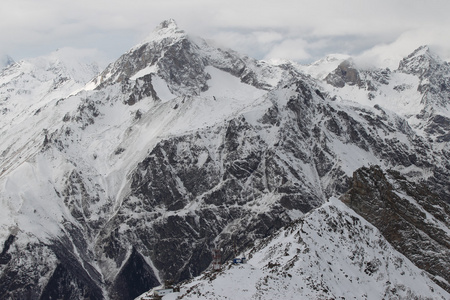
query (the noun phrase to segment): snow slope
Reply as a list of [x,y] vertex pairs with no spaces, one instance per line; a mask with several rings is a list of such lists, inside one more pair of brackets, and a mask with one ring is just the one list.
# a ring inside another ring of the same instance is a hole
[[0,154],[3,158],[0,167],[0,173],[6,172],[12,165],[20,149],[27,148],[28,154],[21,153],[23,158],[19,160],[19,164],[32,153],[37,145],[43,142],[45,133],[55,127],[60,126],[62,118],[67,111],[74,110],[79,104],[75,101],[59,101],[74,91],[83,87],[85,83],[97,74],[99,68],[97,64],[89,61],[85,56],[84,51],[76,51],[72,49],[61,49],[47,56],[18,62],[1,71],[0,76],[0,131],[2,138],[2,144],[0,148]]
[[426,273],[414,265],[406,258],[395,250],[383,237],[377,229],[335,198],[331,198],[329,202],[278,232],[242,255],[248,257],[247,264],[225,264],[220,272],[208,272],[181,285],[181,292],[163,297],[165,299],[344,299],[448,299],[450,294],[431,281]]

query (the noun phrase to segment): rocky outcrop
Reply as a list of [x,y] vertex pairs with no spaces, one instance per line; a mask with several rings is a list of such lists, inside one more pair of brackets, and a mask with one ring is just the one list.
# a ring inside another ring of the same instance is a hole
[[[224,50],[210,46],[207,42],[199,38],[192,38],[177,26],[174,20],[169,20],[161,23],[151,35],[147,41],[133,48],[104,70],[94,81],[98,89],[117,83],[127,82],[141,70],[148,68],[165,80],[171,92],[178,96],[197,95],[209,89],[207,82],[211,77],[206,70],[206,66],[212,66],[238,77],[241,81],[261,89],[267,89],[274,88],[270,83],[274,67],[241,55],[231,50]],[[142,89],[151,90],[149,79],[142,85]],[[263,70],[263,74],[255,72],[254,69]]]
[[361,86],[362,84],[360,76],[358,71],[348,59],[339,65],[334,72],[329,74],[325,79],[326,82],[336,87],[343,88],[345,84]]
[[[361,70],[356,67],[351,59],[348,59],[339,64],[337,68],[332,72],[327,75],[324,80],[329,84],[337,88],[342,88],[346,85],[352,86],[356,86],[367,91],[372,92],[377,91],[379,85],[388,85],[391,71],[387,69],[373,70]],[[370,96],[374,94],[369,93]]]
[[420,269],[393,248],[373,225],[369,223],[335,198],[331,198],[329,202],[281,229],[241,255],[246,258],[246,263],[242,264],[225,263],[220,271],[208,271],[193,280],[182,283],[178,297],[182,299],[339,299],[345,298],[370,299],[446,299],[450,294],[437,285]]
[[134,248],[132,252],[119,273],[116,277],[110,289],[111,299],[133,299],[145,292],[149,286],[156,286],[160,284],[154,273],[152,268],[147,263],[143,257]]
[[383,172],[380,167],[373,166],[369,168],[361,168],[354,173],[352,189],[340,198],[356,212],[378,228],[389,243],[393,245],[397,251],[403,254],[417,266],[432,274],[435,281],[445,289],[450,292],[450,275],[448,271],[450,267],[450,238],[449,234],[450,224],[450,206],[424,184],[411,182],[397,172],[393,171]]
[[437,55],[432,52],[428,46],[424,45],[416,49],[410,54],[399,62],[398,70],[401,72],[418,76],[421,79],[432,77],[436,71],[444,67],[448,64],[440,59]]

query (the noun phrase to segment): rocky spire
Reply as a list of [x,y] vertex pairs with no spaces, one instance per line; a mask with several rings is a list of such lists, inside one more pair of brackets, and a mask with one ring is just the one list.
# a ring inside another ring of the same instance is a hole
[[398,70],[404,73],[411,74],[421,77],[426,76],[436,69],[440,65],[444,63],[439,56],[434,53],[430,50],[429,46],[423,45],[415,50],[409,55],[400,61]]
[[156,29],[156,30],[169,29],[178,29],[178,27],[176,21],[173,19],[169,19],[161,22],[160,24]]
[[175,20],[173,19],[169,19],[160,23],[152,32],[141,44],[143,44],[154,41],[159,39],[170,38],[185,37],[186,35],[185,31],[179,28]]

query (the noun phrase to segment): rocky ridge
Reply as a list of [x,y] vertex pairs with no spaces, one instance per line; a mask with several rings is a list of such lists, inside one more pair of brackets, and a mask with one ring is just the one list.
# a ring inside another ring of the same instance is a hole
[[379,167],[373,166],[369,168],[362,168],[354,173],[352,188],[342,196],[343,201],[357,213],[379,229],[388,242],[396,249],[407,257],[416,265],[435,276],[433,279],[445,289],[450,292],[450,275],[448,271],[450,267],[450,230],[450,205],[442,200],[425,185],[409,182],[405,177],[394,171],[383,172]]
[[[183,280],[199,274],[210,265],[212,247],[223,247],[224,259],[232,256],[235,248],[244,249],[325,203],[330,196],[343,194],[352,187],[352,173],[359,168],[371,164],[394,170],[411,181],[421,181],[434,190],[437,203],[448,200],[449,150],[447,141],[426,134],[409,118],[391,111],[378,98],[374,98],[376,105],[341,101],[323,83],[304,74],[293,64],[274,65],[252,59],[229,50],[215,48],[203,40],[191,37],[177,27],[173,19],[162,23],[148,39],[125,54],[81,90],[54,89],[68,94],[63,98],[49,97],[35,103],[37,114],[27,120],[33,124],[33,134],[23,134],[23,142],[10,146],[6,139],[2,162],[2,207],[1,241],[4,245],[0,259],[0,295],[4,298],[45,298],[66,295],[68,299],[131,299],[166,279]],[[403,74],[398,80],[416,80],[414,74]],[[17,127],[4,123],[16,133],[24,123]],[[350,88],[366,89],[367,84]],[[12,110],[6,115],[14,120]]]
[[429,279],[427,274],[398,252],[387,242],[381,232],[375,227],[335,198],[330,198],[330,201],[296,221],[288,225],[243,254],[247,259],[245,264],[225,264],[220,271],[209,271],[200,276],[181,285],[180,291],[163,299],[271,299],[275,298],[292,299],[337,299],[341,298],[376,299],[446,299],[449,294]]

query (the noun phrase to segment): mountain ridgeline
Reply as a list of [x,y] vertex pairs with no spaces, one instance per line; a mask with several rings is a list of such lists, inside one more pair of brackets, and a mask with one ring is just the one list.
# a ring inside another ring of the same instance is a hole
[[[450,66],[423,45],[401,61],[398,69],[360,69],[349,59],[340,58],[337,68],[323,78],[318,78],[304,66],[293,63],[275,64],[250,58],[231,50],[218,48],[199,38],[189,36],[171,19],[160,24],[146,40],[132,48],[102,72],[92,63],[68,63],[59,55],[15,63],[0,71],[0,204],[0,299],[133,299],[167,280],[179,282],[199,275],[211,265],[213,248],[222,248],[224,261],[272,236],[290,224],[324,216],[313,212],[329,209],[328,199],[336,197],[379,230],[382,243],[391,244],[396,257],[405,257],[413,263],[405,266],[423,271],[413,279],[436,289],[443,298],[450,292],[450,220]],[[339,229],[345,221],[339,220],[333,227],[336,234],[359,229],[361,222]],[[343,256],[337,259],[358,263],[355,257]],[[340,246],[330,243],[326,251]],[[395,280],[397,290],[403,277]],[[422,296],[414,289],[409,295]],[[339,295],[331,291],[321,296]],[[389,289],[386,295],[397,295]],[[267,251],[258,246],[254,251]]]

